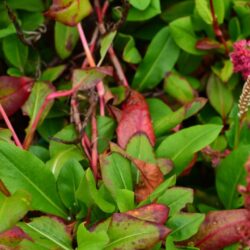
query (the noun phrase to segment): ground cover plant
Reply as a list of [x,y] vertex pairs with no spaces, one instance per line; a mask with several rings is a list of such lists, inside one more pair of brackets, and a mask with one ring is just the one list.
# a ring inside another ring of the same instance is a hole
[[225,250],[250,249],[250,118],[248,110],[250,95],[250,27],[250,4],[248,0],[49,0],[1,0],[0,5],[0,205],[0,249],[50,250],[54,249],[105,250],[163,249],[172,250],[180,249]]

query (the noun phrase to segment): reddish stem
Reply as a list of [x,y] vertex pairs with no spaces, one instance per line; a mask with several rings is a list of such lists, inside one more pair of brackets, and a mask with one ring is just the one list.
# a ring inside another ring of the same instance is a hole
[[[72,96],[71,101],[71,105],[73,116],[73,121],[76,125],[78,131],[81,136],[81,134],[83,129],[82,122],[80,118],[80,116],[78,110],[78,102],[76,97],[76,93],[75,92]],[[91,159],[90,152],[90,148],[87,144],[83,136],[81,139],[81,143],[85,153],[89,160]]]
[[[93,34],[92,39],[91,38],[89,49],[90,47],[90,52],[92,53],[94,52],[97,40],[99,31],[100,30],[96,29],[95,30]],[[88,59],[86,58],[82,64],[82,68],[85,68],[88,63]]]
[[225,54],[227,55],[229,54],[229,50],[224,37],[223,34],[223,32],[221,30],[216,16],[215,13],[213,2],[213,0],[209,0],[210,4],[211,13],[213,21],[213,26],[214,32],[218,39],[223,45],[225,49]]
[[102,17],[105,16],[106,13],[109,6],[109,2],[110,1],[106,0],[103,5],[102,12]]
[[23,149],[23,147],[13,127],[4,109],[0,103],[0,112],[8,128],[11,132],[15,143],[19,148]]
[[93,172],[94,175],[96,180],[98,179],[98,158],[97,139],[98,135],[97,128],[96,114],[96,110],[93,111],[91,118],[92,134],[92,138],[91,142],[92,144],[91,161],[91,165]]
[[33,123],[32,123],[30,132],[27,134],[23,144],[24,149],[28,149],[33,139],[35,132],[37,128],[42,115],[42,114],[50,101],[54,99],[71,95],[77,91],[79,87],[79,85],[78,85],[73,88],[69,90],[60,91],[54,92],[48,95],[45,99],[37,114]]
[[[112,45],[111,45],[108,50],[109,56],[116,70],[117,75],[119,79],[124,86],[128,87],[129,85],[120,62],[117,57]],[[109,3],[108,1],[105,1],[104,5],[101,12],[100,4],[99,0],[95,0],[94,2],[97,15],[100,33],[103,35],[107,32],[106,31],[103,21],[103,18],[107,10]]]
[[[88,45],[88,43],[85,36],[84,31],[80,23],[79,22],[77,26],[81,41],[85,51],[86,56],[88,60],[90,66],[92,67],[96,67],[96,64],[93,57]],[[105,115],[105,106],[104,97],[105,91],[104,86],[102,81],[100,81],[97,85],[97,89],[99,97],[100,103],[100,115],[103,116]]]

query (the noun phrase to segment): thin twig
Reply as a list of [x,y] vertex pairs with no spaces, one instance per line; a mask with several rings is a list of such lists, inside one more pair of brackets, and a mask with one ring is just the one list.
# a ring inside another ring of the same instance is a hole
[[[96,28],[93,33],[90,43],[89,48],[90,48],[90,52],[93,53],[95,49],[96,44],[99,32],[99,30],[100,29]],[[86,67],[86,66],[88,63],[88,59],[86,58],[82,64],[82,68]]]
[[15,143],[19,148],[23,149],[23,147],[13,127],[4,109],[0,103],[0,112],[9,130],[10,130],[13,137]]
[[91,118],[92,136],[92,141],[91,139],[92,144],[91,161],[91,165],[93,172],[94,175],[96,180],[97,180],[99,175],[98,174],[98,148],[97,150],[98,142],[97,138],[98,136],[97,126],[96,115],[96,109],[93,110]]
[[213,21],[213,26],[214,32],[217,37],[221,43],[222,43],[225,49],[225,54],[227,55],[229,54],[229,50],[222,32],[219,26],[219,24],[216,16],[215,13],[213,2],[213,0],[209,0],[210,4],[211,13]]
[[[96,67],[96,64],[93,57],[88,45],[88,43],[85,36],[84,31],[80,23],[78,23],[77,26],[81,41],[85,51],[86,56],[88,60],[90,66],[92,67]],[[104,86],[102,81],[100,81],[97,85],[97,89],[99,97],[100,103],[100,115],[103,116],[105,115],[105,106],[104,97],[105,91]]]
[[[117,75],[121,83],[125,86],[129,86],[128,82],[122,67],[120,63],[112,46],[113,45],[111,45],[108,50],[109,55],[112,62],[116,70]],[[100,10],[100,4],[99,0],[95,0],[94,2],[97,15],[98,19],[98,25],[100,32],[102,35],[106,34],[106,29],[104,24],[103,21],[104,14],[108,7],[108,1],[105,1],[103,9],[103,11]]]
[[48,94],[38,112],[33,123],[32,122],[31,128],[29,134],[26,135],[23,145],[24,149],[28,149],[33,139],[35,132],[37,128],[42,115],[42,114],[50,101],[57,98],[69,96],[73,94],[79,89],[80,85],[78,85],[73,88],[69,90],[59,91],[58,91]]

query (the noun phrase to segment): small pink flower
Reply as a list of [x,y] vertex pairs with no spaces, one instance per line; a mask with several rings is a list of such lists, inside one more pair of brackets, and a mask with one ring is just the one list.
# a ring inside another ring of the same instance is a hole
[[242,73],[244,79],[248,79],[247,78],[250,74],[250,41],[245,40],[241,40],[233,44],[234,51],[230,54],[230,56],[234,66],[234,71]]

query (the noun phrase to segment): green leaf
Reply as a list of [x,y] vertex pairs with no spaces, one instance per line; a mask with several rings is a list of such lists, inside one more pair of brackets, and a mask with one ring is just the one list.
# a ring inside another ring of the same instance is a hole
[[[24,113],[28,115],[30,119],[28,128],[27,129],[27,135],[32,128],[33,123],[37,116],[39,110],[43,104],[47,96],[54,91],[54,86],[45,82],[40,82],[40,81],[34,83],[31,93],[28,99],[24,105],[22,107]],[[39,121],[39,125],[41,124],[47,115],[53,104],[53,102],[51,99],[43,112]]]
[[238,185],[240,184],[244,185],[246,181],[246,171],[243,165],[246,163],[247,159],[250,154],[250,149],[249,145],[245,145],[238,148],[232,151],[232,153],[223,160],[221,162],[217,169],[216,174],[216,187],[218,195],[221,201],[226,209],[232,209],[237,208],[242,206],[243,201],[237,190]]
[[175,215],[167,221],[167,225],[172,231],[170,235],[173,237],[174,241],[182,241],[188,239],[198,231],[201,224],[205,218],[205,215],[197,213],[180,213],[182,214],[177,214]]
[[102,153],[108,148],[110,140],[112,139],[115,131],[116,125],[115,121],[111,118],[107,116],[97,116],[97,120],[98,138],[98,152],[101,153]]
[[[127,21],[144,21],[149,19],[161,13],[161,11],[160,0],[151,0],[149,5],[148,5],[146,9],[142,10],[140,10],[136,8],[130,8],[127,19]],[[145,2],[147,3],[148,0],[140,0],[140,2],[144,1],[144,5],[145,7]],[[134,2],[137,0],[133,0]],[[138,0],[137,1],[138,3]],[[138,7],[138,4],[137,5]]]
[[[51,158],[46,164],[46,165],[51,171],[54,175],[57,178],[62,168],[66,162],[70,159],[74,159],[78,161],[82,160],[84,157],[83,152],[76,146],[78,145],[70,144],[65,144],[51,140],[49,148]],[[70,141],[75,139],[76,137],[76,132],[73,125],[68,125],[56,134],[55,133],[54,137],[62,140]]]
[[207,0],[195,0],[195,7],[199,15],[206,23],[211,25],[213,21],[213,20],[209,4],[209,1]]
[[139,51],[138,50],[135,46],[135,42],[134,37],[126,34],[118,33],[118,34],[115,40],[114,45],[117,49],[122,55],[123,60],[126,62],[134,64],[138,64],[141,60],[141,56]]
[[174,72],[170,72],[172,73],[168,74],[164,81],[164,90],[166,93],[179,101],[184,104],[187,103],[191,102],[194,98],[195,97],[195,93],[194,91],[187,80],[187,79]]
[[209,78],[207,86],[207,93],[209,101],[215,110],[225,119],[227,115],[230,111],[232,107],[234,101],[232,93],[220,79],[213,74],[209,77]]
[[22,29],[26,31],[34,31],[43,25],[44,21],[44,17],[42,13],[40,12],[23,12],[26,14],[21,14],[20,18],[21,18],[22,25]]
[[199,112],[205,105],[207,103],[207,99],[206,98],[198,97],[196,98],[190,103],[186,105],[185,106],[185,111],[186,109],[185,115],[185,119],[187,119],[192,116]]
[[50,8],[45,14],[59,22],[66,24],[64,25],[73,26],[77,26],[77,25],[82,19],[86,17],[92,12],[92,8],[91,4],[89,0],[74,1],[70,0],[64,0],[60,1],[53,1],[53,3],[50,7]]
[[134,135],[130,140],[128,144],[127,143],[126,151],[129,155],[137,159],[147,162],[151,163],[155,163],[155,157],[152,145],[150,144],[149,140],[146,135],[142,134],[137,134],[139,135]]
[[94,204],[98,206],[101,210],[107,213],[111,213],[115,210],[115,206],[109,202],[105,200],[101,193],[100,192],[96,187],[96,185],[94,177],[91,170],[88,168],[84,177],[82,180],[76,193],[77,198],[89,207],[93,206]]
[[79,69],[75,69],[73,72],[72,80],[73,82],[73,86],[75,86],[79,84],[81,84],[81,89],[83,90],[87,90],[93,87],[99,82],[106,76],[110,74],[110,67],[95,67],[97,68]]
[[163,204],[170,208],[169,216],[173,216],[183,208],[185,207],[187,203],[192,203],[193,201],[193,190],[189,188],[175,187],[168,189],[164,194],[160,196],[157,200],[158,203]]
[[239,19],[236,17],[234,17],[230,19],[229,24],[229,29],[228,29],[230,37],[233,41],[235,41],[239,39],[241,37],[242,33]]
[[223,62],[223,66],[219,65],[212,66],[212,69],[215,74],[225,83],[229,81],[229,80],[233,74],[233,64],[231,60],[224,60]]
[[18,9],[23,10],[34,12],[36,11],[40,11],[40,12],[45,10],[44,8],[44,4],[42,0],[36,0],[35,2],[32,0],[24,0],[20,1],[16,0],[8,0],[7,2],[10,7],[14,9]]
[[101,160],[101,167],[102,177],[105,185],[115,198],[116,194],[117,189],[122,189],[133,190],[132,176],[131,171],[131,166],[129,161],[119,154],[117,153],[112,153],[112,154],[106,157],[104,156]]
[[185,51],[191,54],[196,55],[202,55],[205,53],[204,52],[197,49],[196,48],[196,44],[198,40],[194,32],[194,29],[191,20],[191,18],[192,17],[189,16],[185,17],[179,18],[170,23],[169,28],[170,26],[170,31],[173,38],[177,45]]
[[[98,153],[102,153],[108,148],[110,140],[112,140],[115,130],[116,126],[116,122],[110,117],[106,116],[97,116],[97,121],[98,139]],[[89,136],[91,136],[91,126],[92,125],[88,124],[86,131]]]
[[110,242],[102,250],[126,249],[130,250],[131,249],[151,249],[157,243],[166,237],[169,232],[168,228],[161,225],[152,223],[135,218],[135,217],[124,214],[115,213],[112,217],[111,224],[110,224],[107,232],[110,239]]
[[176,2],[175,4],[175,2],[169,6],[167,4],[167,8],[161,13],[161,18],[166,22],[170,22],[181,17],[189,16],[193,14],[194,8],[194,1],[192,0],[184,0],[186,1]]
[[45,166],[43,162],[30,153],[25,151],[21,150],[15,146],[4,142],[0,142],[0,160],[1,164],[0,173],[0,178],[11,193],[13,193],[20,189],[24,189],[32,195],[32,203],[31,208],[34,210],[38,210],[46,213],[50,213],[67,219],[67,214],[65,211],[65,209],[60,200],[57,193],[55,179],[51,172]]
[[4,141],[9,143],[13,143],[12,139],[11,141],[12,134],[10,130],[9,129],[1,128],[0,129],[0,141]]
[[147,89],[151,89],[158,85],[163,78],[166,73],[172,69],[178,58],[179,54],[179,50],[172,38],[169,31],[169,27],[165,27],[158,32],[150,44],[148,48],[145,56],[139,66],[137,70],[134,78],[132,84],[133,87],[142,90]]
[[176,182],[176,175],[174,175],[168,178],[162,183],[150,194],[148,198],[140,203],[140,206],[154,202],[157,199],[166,192],[168,188],[174,186]]
[[159,99],[153,98],[147,99],[147,101],[149,107],[150,115],[151,117],[154,130],[154,131],[157,137],[167,132],[179,124],[184,120],[185,116],[185,109],[181,108],[174,112],[170,109],[170,107],[162,101]]
[[9,62],[12,65],[16,67],[22,72],[24,72],[24,67],[27,61],[28,57],[28,47],[21,42],[16,35],[12,35],[3,39],[3,51],[6,58]]
[[117,204],[117,206],[120,212],[126,212],[135,208],[135,195],[133,191],[126,189],[119,189],[116,191],[117,197],[116,195],[115,200]]
[[213,0],[213,3],[215,14],[217,18],[219,24],[222,24],[224,20],[225,14],[225,1],[221,1]]
[[108,242],[109,242],[109,238],[107,232],[103,231],[97,231],[99,232],[93,231],[95,232],[90,232],[85,228],[83,224],[80,224],[77,231],[77,239],[78,245],[77,250],[98,250],[103,249]]
[[169,106],[164,102],[160,99],[156,98],[148,98],[146,99],[149,109],[151,118],[153,122],[153,126],[157,120],[161,119],[162,116],[166,116],[173,113],[173,112]]
[[76,27],[70,27],[63,24],[59,22],[56,22],[55,25],[55,45],[56,51],[59,56],[61,59],[65,59],[69,57],[74,49],[78,41],[79,37],[79,35]]
[[31,202],[31,195],[27,192],[22,190],[18,190],[10,197],[6,197],[1,191],[0,194],[0,222],[1,220],[0,227],[0,233],[13,227],[19,220],[23,218],[23,216],[27,213],[30,208]]
[[157,158],[158,157],[170,158],[173,161],[175,166],[174,171],[176,174],[180,174],[185,168],[191,160],[193,156],[193,154],[197,152],[214,141],[220,133],[222,126],[218,125],[206,124],[208,125],[198,125],[187,128],[180,131],[167,137],[159,146],[156,151]]
[[49,158],[49,150],[47,148],[37,145],[31,145],[29,148],[29,152],[30,152],[36,156],[44,162],[46,162]]
[[71,250],[73,249],[71,245],[71,239],[69,235],[66,230],[66,226],[59,222],[58,220],[43,216],[44,217],[39,217],[34,219],[29,223],[19,223],[18,226],[26,233],[31,237],[35,245],[42,246],[44,246],[46,250],[47,249],[58,249]]
[[9,24],[6,28],[0,29],[0,39],[16,33],[15,27],[13,23]]
[[149,5],[151,1],[152,0],[129,0],[129,3],[134,7],[137,9],[141,10],[145,10]]
[[171,129],[175,127],[182,122],[185,118],[185,108],[182,107],[168,115],[164,116],[163,116],[153,124],[156,136],[159,136],[164,134],[170,130]]
[[66,207],[70,210],[74,212],[78,207],[79,206],[78,201],[76,197],[76,191],[78,188],[80,184],[80,182],[84,175],[84,171],[83,168],[80,163],[73,158],[70,158],[69,160],[64,163],[57,180],[57,186],[58,192],[62,201]]
[[56,80],[63,72],[66,68],[66,65],[58,65],[60,66],[50,67],[52,68],[47,68],[42,74],[40,78],[40,81],[48,81],[52,82]]
[[100,51],[100,53],[101,57],[99,63],[98,61],[98,65],[101,65],[102,62],[105,57],[107,52],[108,52],[108,50],[112,44],[117,32],[115,31],[109,33],[108,34],[103,37],[102,37],[100,45],[101,46]]

